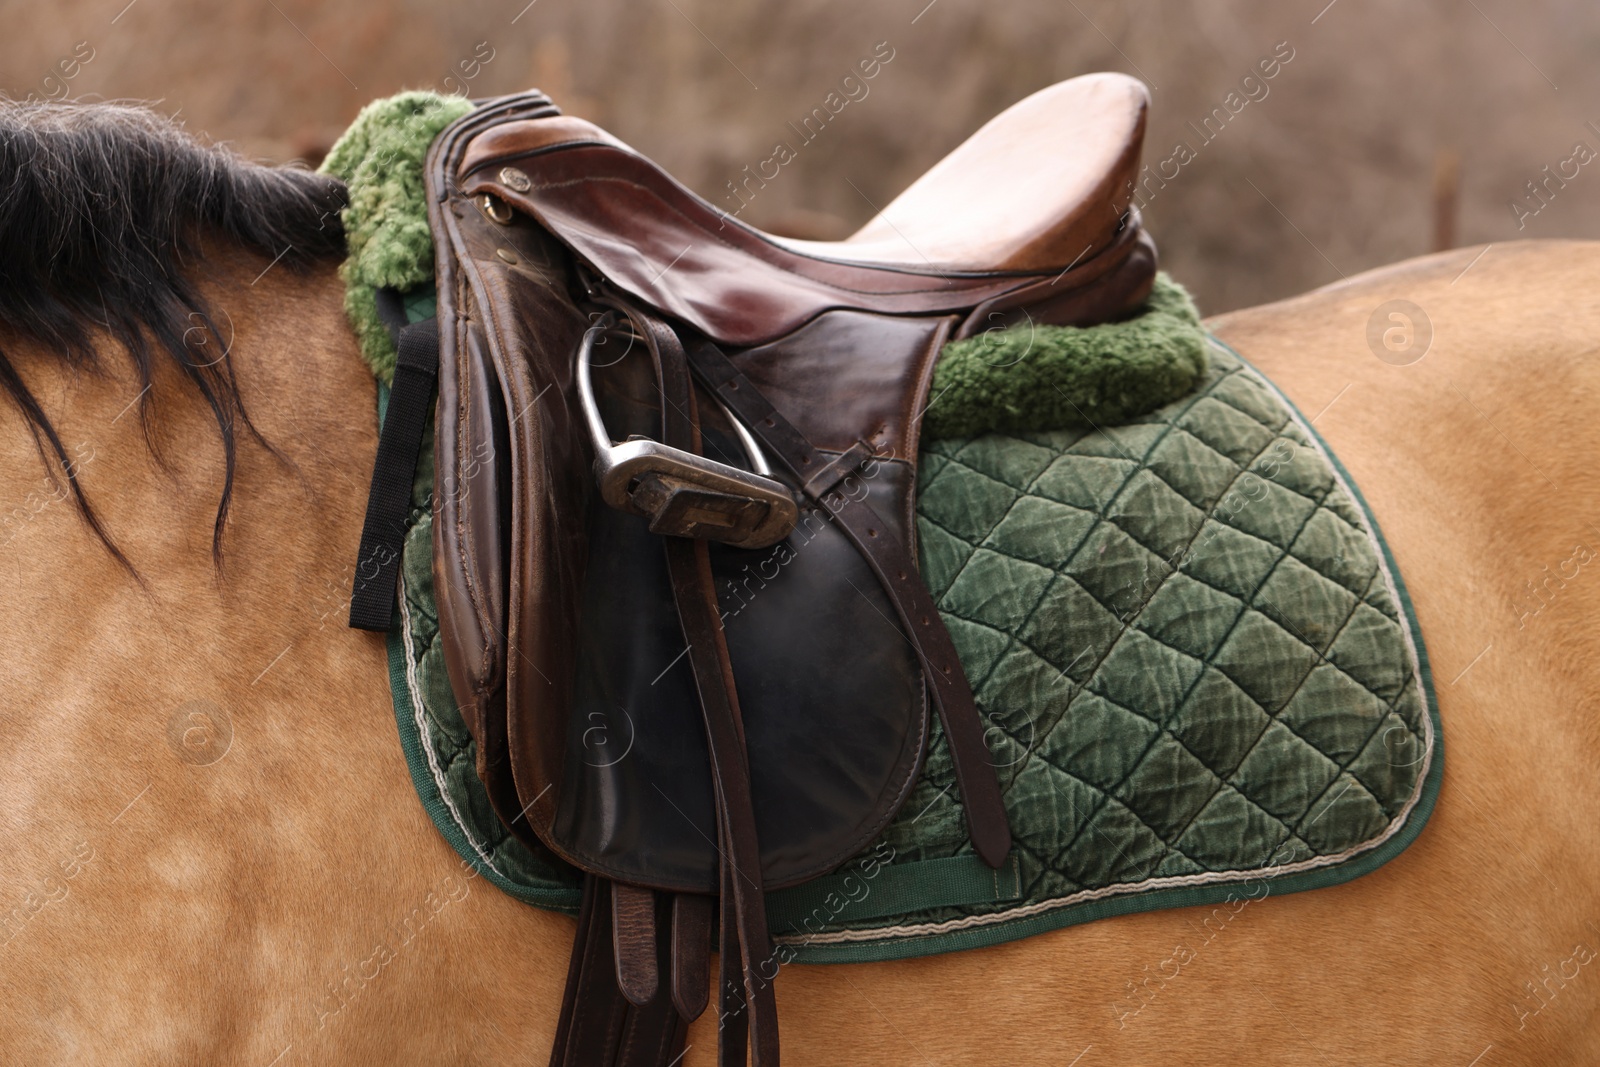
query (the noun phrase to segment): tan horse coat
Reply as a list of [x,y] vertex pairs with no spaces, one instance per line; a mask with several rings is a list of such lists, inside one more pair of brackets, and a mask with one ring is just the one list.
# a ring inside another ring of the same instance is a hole
[[[157,375],[155,437],[171,469],[159,468],[142,439],[131,375],[73,376],[11,345],[144,588],[116,566],[47,480],[19,416],[0,411],[0,627],[7,683],[0,763],[0,1059],[5,1064],[544,1064],[573,927],[466,876],[413,794],[393,724],[381,638],[342,625],[375,440],[372,384],[354,349],[331,270],[300,278],[253,261],[210,263],[212,298],[238,328],[233,350],[249,411],[289,465],[246,443],[220,580],[208,553],[221,458],[210,416],[170,370]],[[1412,592],[1435,670],[1447,752],[1444,790],[1431,824],[1409,851],[1377,873],[1341,887],[1251,903],[1233,915],[1192,908],[1105,920],[990,949],[891,964],[787,968],[778,985],[786,1064],[1443,1064],[1455,1067],[1600,1063],[1600,564],[1600,484],[1600,244],[1522,244],[1456,252],[1377,271],[1296,299],[1215,319],[1212,327],[1288,392],[1345,461],[1380,520]],[[1421,304],[1436,329],[1431,352],[1406,368],[1379,362],[1364,343],[1371,310],[1396,296]],[[709,1017],[694,1029],[688,1064],[710,1064],[716,1035]],[[1536,602],[1524,586],[1572,569]]]

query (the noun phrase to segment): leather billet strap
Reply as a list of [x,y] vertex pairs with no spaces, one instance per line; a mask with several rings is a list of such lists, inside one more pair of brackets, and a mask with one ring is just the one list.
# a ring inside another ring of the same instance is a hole
[[662,935],[657,919],[656,893],[652,890],[613,882],[612,893],[613,933],[617,966],[617,985],[631,1004],[645,1005],[655,998],[661,989],[656,950]]
[[922,662],[946,733],[971,839],[978,855],[991,867],[1001,868],[1010,850],[1011,838],[1004,804],[976,705],[953,643],[907,549],[866,501],[830,491],[849,471],[840,471],[783,416],[715,345],[703,340],[689,345],[689,360],[696,374],[746,425],[854,544],[880,581],[899,617],[906,637]]
[[680,1015],[687,1020],[694,1020],[702,1014],[707,1006],[709,993],[709,961],[714,901],[711,897],[695,894],[673,894],[671,909],[671,938],[669,976],[672,1000]]

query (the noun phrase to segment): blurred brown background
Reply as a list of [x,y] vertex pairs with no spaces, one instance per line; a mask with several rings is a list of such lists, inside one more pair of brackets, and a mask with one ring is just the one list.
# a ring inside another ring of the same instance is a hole
[[[1169,269],[1192,288],[1208,314],[1278,298],[1444,245],[1540,236],[1600,236],[1600,167],[1576,161],[1576,143],[1600,152],[1600,70],[1600,10],[1589,0],[1246,0],[874,0],[468,0],[447,4],[410,0],[239,0],[222,5],[185,0],[0,1],[0,89],[14,96],[145,99],[199,131],[264,159],[316,158],[368,100],[411,86],[489,95],[536,86],[650,154],[714,203],[745,165],[757,163],[881,41],[894,51],[865,98],[850,104],[747,208],[745,220],[810,236],[843,236],[994,112],[1035,89],[1080,73],[1109,68],[1141,76],[1154,90],[1146,162],[1168,158],[1181,138],[1197,153],[1150,201],[1145,214]],[[1264,56],[1294,54],[1209,143],[1194,131]],[[1544,201],[1533,199],[1527,182],[1543,181]],[[1072,146],[1040,146],[1041,159]]]

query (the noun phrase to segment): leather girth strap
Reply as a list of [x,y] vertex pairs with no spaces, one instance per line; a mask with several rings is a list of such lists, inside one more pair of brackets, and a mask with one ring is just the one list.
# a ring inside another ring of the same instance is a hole
[[[617,978],[616,940],[611,883],[600,876],[587,875],[561,1013],[550,1062],[552,1067],[664,1067],[683,1050],[688,1022],[675,1008],[666,986],[661,984],[645,1004],[632,1004],[623,994]],[[668,962],[665,943],[658,940],[652,947],[658,967]],[[660,917],[661,900],[653,900]]]

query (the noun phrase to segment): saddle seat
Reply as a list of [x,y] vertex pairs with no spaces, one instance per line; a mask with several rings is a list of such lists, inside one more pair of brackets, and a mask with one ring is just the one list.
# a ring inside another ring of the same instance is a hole
[[1096,73],[1068,80],[1034,93],[993,118],[918,179],[848,239],[832,242],[772,238],[787,247],[820,258],[948,271],[1014,271],[1061,270],[1103,245],[1119,227],[1138,169],[1150,95],[1142,82],[1118,73]]
[[[1122,195],[1136,171],[1146,95],[1131,78],[1097,74],[1034,95],[983,128],[851,239],[833,244],[776,239],[711,206],[621,141],[533,92],[486,103],[447,128],[430,148],[427,173],[438,295],[434,569],[441,649],[490,803],[512,832],[543,844],[589,876],[553,1065],[669,1063],[682,1047],[683,1028],[705,1008],[712,925],[719,929],[723,1063],[777,1063],[774,955],[762,895],[836,870],[876,836],[905,802],[929,747],[931,711],[938,711],[974,853],[999,868],[1012,846],[1003,800],[971,689],[916,564],[914,508],[919,432],[935,361],[947,341],[1020,322],[1084,325],[1126,315],[1150,292],[1155,249]],[[403,338],[390,420],[415,363]]]

